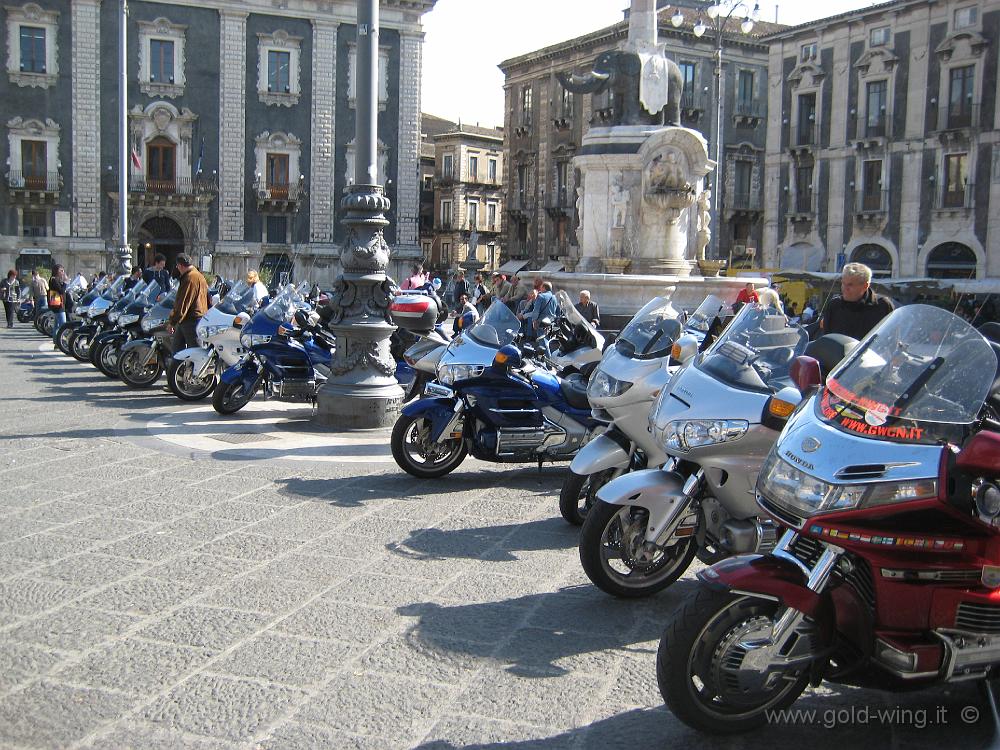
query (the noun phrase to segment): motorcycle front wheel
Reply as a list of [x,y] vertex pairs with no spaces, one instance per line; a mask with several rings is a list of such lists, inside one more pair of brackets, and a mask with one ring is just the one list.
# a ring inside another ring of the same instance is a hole
[[609,504],[598,500],[588,512],[580,534],[579,551],[582,567],[592,582],[605,592],[617,597],[636,598],[648,596],[658,592],[674,583],[689,566],[697,551],[697,543],[694,536],[687,537],[664,549],[658,549],[655,555],[649,558],[640,556],[642,536],[644,532],[646,512],[644,508]]
[[449,439],[438,443],[432,442],[430,437],[431,423],[425,417],[410,417],[400,416],[393,428],[391,439],[392,454],[396,462],[404,471],[418,478],[436,478],[448,474],[460,465],[467,453],[467,446],[462,438]]
[[91,360],[96,367],[106,376],[112,378],[116,378],[120,377],[118,364],[119,352],[119,347],[112,342],[105,341],[98,345],[91,353]]
[[597,502],[596,495],[597,491],[610,480],[614,473],[614,468],[587,475],[581,475],[571,472],[565,480],[560,493],[559,504],[560,513],[565,520],[571,524],[580,526],[585,522],[587,514],[592,506]]
[[213,398],[213,408],[219,413],[225,415],[233,414],[243,408],[255,395],[261,384],[262,375],[255,380],[252,387],[246,387],[242,379],[227,383],[221,382],[215,387]]
[[805,689],[809,676],[808,667],[789,668],[776,679],[765,679],[755,668],[743,667],[747,641],[769,636],[781,605],[775,602],[709,589],[702,585],[671,616],[660,642],[657,655],[657,678],[659,689],[668,709],[684,723],[700,731],[715,734],[731,734],[766,726],[769,714],[789,707]]
[[50,312],[49,312],[39,316],[37,329],[47,338],[52,337],[55,325],[55,314]]
[[89,334],[80,334],[78,330],[70,339],[69,347],[71,356],[80,361],[85,363],[89,358],[90,345],[92,338]]
[[54,338],[56,346],[60,351],[68,356],[73,356],[71,347],[73,335],[75,330],[67,324],[63,324],[58,331]]
[[216,387],[216,379],[214,367],[210,369],[209,374],[200,379],[193,378],[194,364],[188,360],[176,364],[167,370],[167,384],[171,391],[179,398],[186,401],[199,401],[209,396]]
[[152,363],[146,364],[150,354],[148,349],[131,349],[121,354],[118,359],[119,375],[123,382],[131,388],[146,388],[154,384],[162,373],[162,365],[158,356]]

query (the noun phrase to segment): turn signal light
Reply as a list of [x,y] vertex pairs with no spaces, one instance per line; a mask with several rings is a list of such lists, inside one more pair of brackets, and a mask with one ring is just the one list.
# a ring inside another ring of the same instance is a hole
[[787,419],[794,411],[797,405],[774,398],[772,398],[769,403],[768,410],[771,415],[784,419]]

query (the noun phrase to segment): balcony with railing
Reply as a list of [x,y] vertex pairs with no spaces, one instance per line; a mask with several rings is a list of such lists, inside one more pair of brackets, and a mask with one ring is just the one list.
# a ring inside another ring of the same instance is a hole
[[940,107],[937,120],[937,131],[944,133],[954,131],[965,131],[978,129],[980,125],[980,107],[979,103],[963,101],[958,103],[945,103]]
[[12,196],[25,198],[29,197],[45,200],[56,199],[62,187],[62,178],[59,172],[34,172],[28,173],[17,170],[10,170],[7,176],[7,184]]
[[737,99],[734,106],[733,114],[734,124],[755,127],[765,118],[765,106],[763,103],[747,100]]
[[527,217],[534,213],[534,197],[525,193],[515,193],[507,200],[507,209],[510,214],[516,216]]
[[549,216],[553,218],[565,217],[571,215],[575,207],[573,202],[570,198],[570,192],[567,187],[562,186],[556,188],[553,192],[546,196],[545,209]]
[[444,186],[451,185],[455,183],[457,179],[455,170],[437,169],[439,170],[435,170],[435,181],[437,185]]
[[762,199],[760,193],[739,191],[732,194],[729,201],[729,210],[734,213],[742,213],[749,214],[762,212]]
[[815,203],[815,194],[813,190],[799,190],[792,194],[789,209],[789,219],[793,222],[805,222],[813,220],[816,212]]
[[891,121],[886,112],[882,112],[876,117],[867,118],[862,127],[863,138],[872,140],[889,138],[891,135]]
[[293,183],[282,181],[268,180],[262,177],[254,179],[253,188],[259,210],[267,211],[268,213],[281,212],[295,212],[298,208],[305,188],[303,179]]
[[814,121],[809,120],[807,121],[800,121],[797,125],[792,135],[793,151],[797,149],[806,150],[810,150],[816,147],[819,143],[818,134],[818,127]]
[[705,98],[697,92],[690,90],[686,90],[682,92],[680,105],[682,118],[692,121],[696,121],[700,119],[706,108]]
[[857,193],[855,200],[855,213],[859,218],[870,217],[878,217],[887,213],[889,204],[889,191],[886,189],[877,189],[873,190],[863,190]]
[[950,212],[958,211],[962,212],[974,208],[974,186],[972,182],[965,184],[964,189],[951,189],[947,186],[938,190],[935,203],[935,208],[941,211]]
[[[210,202],[218,193],[218,181],[216,177],[178,178],[171,179],[149,178],[143,175],[131,175],[129,181],[130,200],[144,204],[155,205],[192,205],[198,202]],[[106,186],[108,192],[117,193],[119,189],[117,175],[108,172]]]

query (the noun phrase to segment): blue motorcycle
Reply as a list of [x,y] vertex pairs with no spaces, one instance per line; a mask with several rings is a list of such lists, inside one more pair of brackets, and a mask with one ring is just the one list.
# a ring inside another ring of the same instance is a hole
[[[439,381],[425,385],[426,397],[405,406],[392,431],[391,445],[394,458],[403,471],[420,478],[441,477],[457,468],[468,453],[481,460],[505,463],[539,463],[545,460],[569,460],[603,426],[592,417],[583,377],[562,379],[525,361],[515,345],[521,324],[503,304],[494,304],[485,316],[453,340],[438,369]],[[484,352],[493,351],[492,364],[482,364]]]
[[[213,406],[218,413],[226,415],[240,411],[262,388],[266,397],[281,401],[314,403],[319,389],[330,375],[334,338],[328,331],[312,323],[303,315],[295,315],[308,306],[300,290],[289,284],[267,306],[257,313],[244,325],[239,343],[248,352],[240,361],[223,372],[213,395]],[[292,323],[293,317],[300,324],[298,329]]]

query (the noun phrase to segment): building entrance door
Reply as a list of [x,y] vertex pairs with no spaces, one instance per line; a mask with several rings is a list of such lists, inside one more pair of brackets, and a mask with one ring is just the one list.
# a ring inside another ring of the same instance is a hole
[[167,257],[167,269],[173,272],[177,255],[184,252],[185,246],[184,234],[179,225],[171,218],[161,216],[151,218],[144,222],[140,228],[138,234],[139,251],[135,260],[145,268],[152,265],[153,257],[159,252]]

